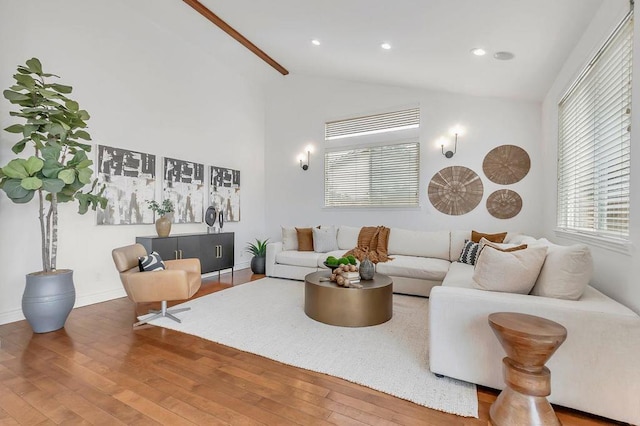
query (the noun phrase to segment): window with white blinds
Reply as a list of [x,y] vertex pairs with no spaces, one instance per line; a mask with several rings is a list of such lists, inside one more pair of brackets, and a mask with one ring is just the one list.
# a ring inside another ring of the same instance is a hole
[[330,151],[325,151],[325,207],[402,207],[419,205],[419,165],[420,151],[418,142],[409,142],[390,145],[365,147]]
[[559,104],[558,185],[558,204],[557,225],[560,230],[575,232],[606,238],[628,239],[629,231],[630,179],[630,136],[631,114],[632,63],[633,17],[630,13],[605,44]]
[[420,119],[419,108],[412,108],[399,111],[395,111],[349,119],[327,122],[325,126],[325,140],[331,140],[389,132],[418,128],[420,123]]

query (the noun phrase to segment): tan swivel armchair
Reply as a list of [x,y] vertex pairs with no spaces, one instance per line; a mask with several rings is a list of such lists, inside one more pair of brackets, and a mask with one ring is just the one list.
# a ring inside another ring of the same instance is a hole
[[182,321],[173,314],[191,309],[187,308],[167,310],[167,301],[190,299],[197,292],[201,285],[201,268],[199,259],[164,260],[167,269],[159,271],[139,272],[138,258],[147,255],[146,249],[140,244],[134,244],[112,250],[112,256],[125,290],[129,298],[136,303],[143,302],[161,302],[161,309],[149,311],[156,314],[134,324],[134,327],[141,325],[160,317],[168,317],[180,323]]

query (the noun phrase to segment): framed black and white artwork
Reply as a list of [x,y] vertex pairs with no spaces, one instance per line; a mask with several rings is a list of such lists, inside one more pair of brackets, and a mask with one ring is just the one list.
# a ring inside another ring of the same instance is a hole
[[173,223],[203,223],[205,190],[204,168],[204,164],[164,157],[163,182],[163,199],[170,199],[173,203],[175,210],[173,214]]
[[154,223],[154,213],[148,209],[145,200],[154,200],[156,179],[156,159],[155,155],[124,149],[98,145],[97,150],[98,162],[96,171],[99,185],[106,185],[104,195],[108,201],[107,206],[104,210],[98,207],[97,212],[97,225],[150,224]]
[[217,211],[222,212],[225,222],[236,222],[240,221],[240,171],[232,169],[213,166],[210,167],[210,190],[209,197],[210,205],[214,205]]

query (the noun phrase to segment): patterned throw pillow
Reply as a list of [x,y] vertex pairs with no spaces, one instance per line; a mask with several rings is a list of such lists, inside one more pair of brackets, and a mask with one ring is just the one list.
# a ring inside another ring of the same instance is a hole
[[150,255],[146,256],[142,256],[138,258],[139,262],[139,268],[140,272],[157,271],[167,269],[162,259],[158,253],[154,251]]
[[464,246],[459,258],[459,262],[471,265],[475,265],[477,259],[480,252],[480,244],[469,240],[465,240]]

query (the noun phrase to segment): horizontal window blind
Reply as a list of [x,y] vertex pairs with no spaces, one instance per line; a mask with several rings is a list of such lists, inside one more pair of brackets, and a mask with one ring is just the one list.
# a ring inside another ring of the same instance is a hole
[[628,238],[629,232],[630,178],[630,137],[631,115],[633,19],[631,13],[599,52],[559,104],[558,185],[558,207],[557,224],[560,229],[579,232],[604,237]]
[[349,206],[353,207],[406,206],[419,206],[419,160],[420,156],[419,143],[412,142],[389,145],[358,148],[325,152],[325,206],[330,207]]
[[329,122],[325,123],[325,139],[330,140],[388,132],[415,128],[419,128],[420,120],[419,108],[413,108],[404,110],[385,113]]

